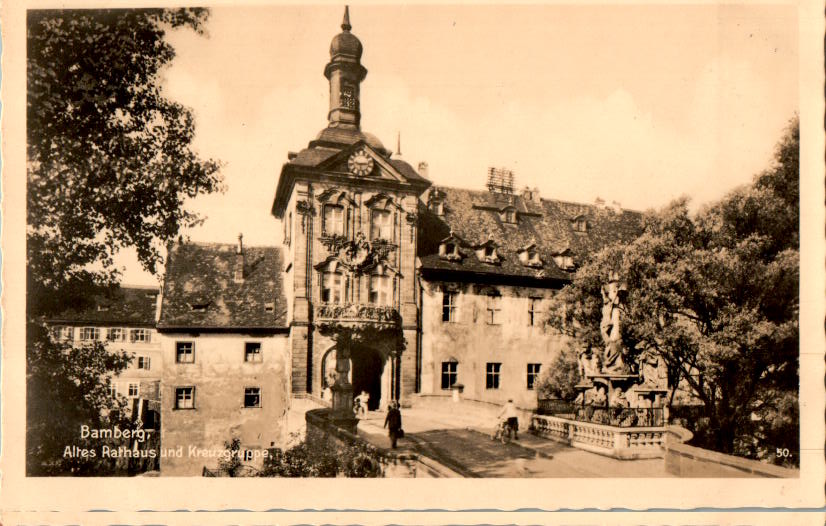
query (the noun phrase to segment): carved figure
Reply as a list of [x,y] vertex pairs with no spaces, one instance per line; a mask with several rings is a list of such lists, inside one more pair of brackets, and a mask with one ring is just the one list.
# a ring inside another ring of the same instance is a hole
[[609,277],[609,282],[601,288],[603,301],[602,318],[600,325],[600,330],[605,346],[603,364],[603,372],[625,374],[628,370],[624,360],[625,350],[622,344],[621,319],[626,288],[625,284],[620,282],[616,273],[612,272]]
[[656,389],[667,389],[667,367],[663,359],[649,350],[641,354],[639,364],[639,368],[642,379],[642,385],[649,388]]
[[581,380],[586,381],[588,377],[599,373],[599,365],[597,356],[589,346],[588,348],[581,352],[579,356],[579,372]]

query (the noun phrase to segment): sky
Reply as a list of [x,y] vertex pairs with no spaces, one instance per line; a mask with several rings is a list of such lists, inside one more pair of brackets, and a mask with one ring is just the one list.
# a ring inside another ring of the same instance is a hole
[[[598,197],[638,210],[661,207],[680,195],[690,196],[694,207],[720,198],[770,165],[774,147],[798,107],[798,31],[795,5],[688,5],[602,6],[592,5],[452,6],[430,5],[382,6],[364,4],[350,7],[352,30],[365,47],[362,62],[369,72],[361,87],[362,129],[378,136],[387,148],[396,151],[399,134],[402,158],[414,166],[426,160],[432,183],[483,190],[488,166],[507,167],[515,172],[515,187],[539,187],[541,196],[590,204]],[[204,37],[183,29],[167,34],[178,54],[161,79],[167,96],[191,108],[195,117],[194,149],[204,158],[220,159],[227,192],[195,198],[186,205],[207,218],[203,225],[186,232],[192,240],[231,243],[241,231],[247,244],[278,244],[280,224],[270,213],[278,177],[288,152],[303,149],[326,124],[329,88],[322,71],[329,58],[329,42],[340,30],[343,5],[293,6],[213,7]],[[156,279],[142,271],[129,250],[118,258],[126,284],[155,284]]]

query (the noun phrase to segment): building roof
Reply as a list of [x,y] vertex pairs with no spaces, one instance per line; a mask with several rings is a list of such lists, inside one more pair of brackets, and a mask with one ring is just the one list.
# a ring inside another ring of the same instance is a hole
[[[518,194],[504,194],[439,186],[430,188],[428,197],[442,201],[443,213],[441,217],[421,202],[420,211],[418,253],[423,271],[465,272],[505,277],[567,281],[571,279],[573,269],[564,269],[555,262],[554,257],[569,255],[576,264],[581,264],[586,256],[616,241],[630,241],[642,232],[642,214],[635,211],[621,210],[549,199],[530,199]],[[456,238],[460,257],[448,258],[439,255],[439,245],[452,234]],[[478,251],[488,241],[493,241],[499,261],[488,263],[479,258]],[[541,265],[529,266],[520,261],[519,252],[533,247],[541,261]],[[516,212],[516,224],[509,224],[503,221],[503,213],[509,209]],[[575,222],[585,219],[585,231],[577,231]]]
[[156,304],[159,291],[158,287],[127,287],[115,287],[85,296],[78,301],[74,306],[46,320],[49,323],[101,325],[109,326],[116,325],[122,325],[139,327],[155,325]]
[[160,316],[158,329],[219,329],[223,330],[242,329],[267,330],[284,328],[286,324],[287,304],[282,284],[283,260],[281,250],[276,247],[243,247],[244,267],[243,281],[235,280],[237,244],[175,243],[169,247]]

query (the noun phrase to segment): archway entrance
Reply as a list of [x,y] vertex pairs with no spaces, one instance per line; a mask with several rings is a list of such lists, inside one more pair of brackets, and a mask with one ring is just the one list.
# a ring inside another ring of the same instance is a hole
[[382,378],[382,374],[384,367],[384,361],[380,353],[374,349],[370,347],[362,345],[354,345],[351,349],[352,376],[353,395],[359,395],[363,390],[369,394],[368,409],[375,410],[379,408],[381,398]]

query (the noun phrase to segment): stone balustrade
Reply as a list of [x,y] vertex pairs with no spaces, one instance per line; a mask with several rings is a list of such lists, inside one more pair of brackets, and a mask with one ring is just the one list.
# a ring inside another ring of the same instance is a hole
[[540,436],[566,443],[574,447],[621,459],[660,458],[664,456],[663,449],[667,432],[665,427],[620,427],[553,416],[534,415],[531,420],[531,428],[534,433]]

